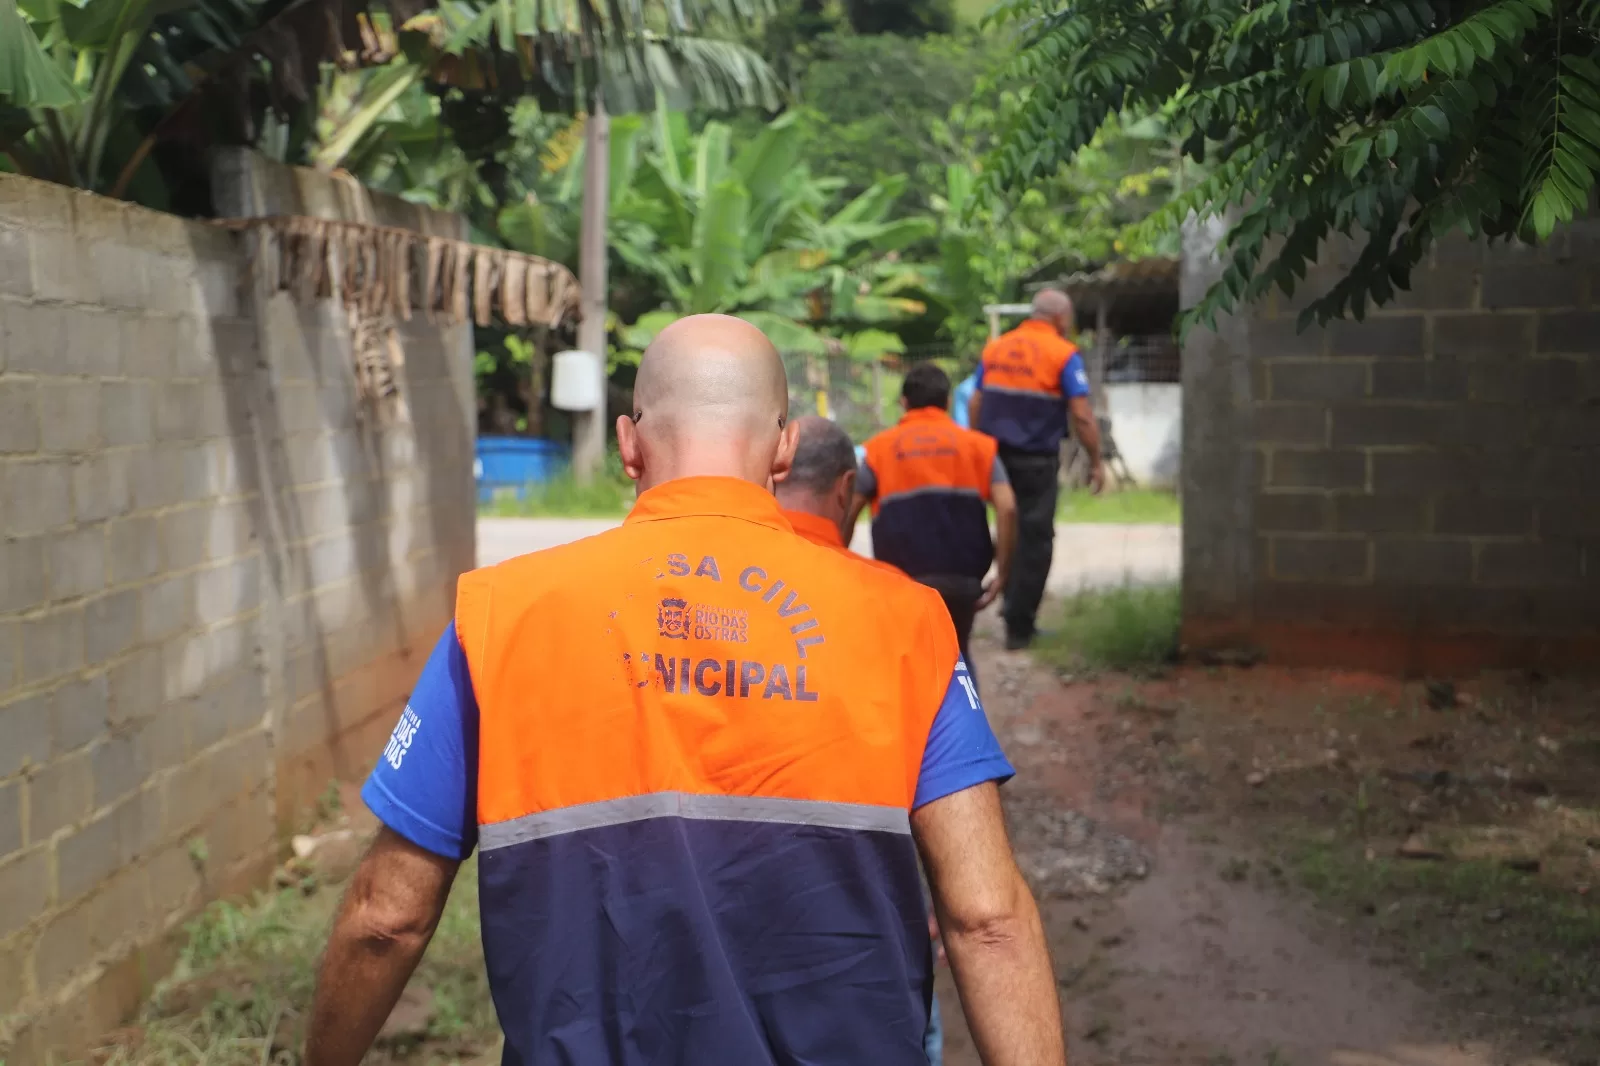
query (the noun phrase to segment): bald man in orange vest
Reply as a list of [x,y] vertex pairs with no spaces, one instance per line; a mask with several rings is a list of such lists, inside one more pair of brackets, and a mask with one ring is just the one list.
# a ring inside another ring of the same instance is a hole
[[796,537],[771,491],[789,473],[795,445],[781,360],[758,329],[726,316],[691,316],[661,331],[640,362],[632,413],[617,420],[620,453],[640,497],[621,528],[462,576],[453,623],[438,644],[362,796],[384,825],[346,893],[329,938],[310,1015],[304,1066],[357,1066],[401,993],[437,925],[459,863],[476,850],[486,972],[505,1040],[502,1066],[571,1062],[592,1066],[799,1066],[923,1066],[933,974],[917,859],[920,852],[974,1040],[987,1066],[1065,1066],[1060,1007],[1037,908],[1009,849],[996,786],[1013,772],[989,729],[941,601],[932,591]]

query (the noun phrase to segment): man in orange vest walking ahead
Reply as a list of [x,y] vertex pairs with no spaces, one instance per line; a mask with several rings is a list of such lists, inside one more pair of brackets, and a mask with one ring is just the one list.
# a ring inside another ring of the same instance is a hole
[[785,1066],[806,1063],[923,1066],[932,960],[915,856],[920,850],[975,1043],[986,1066],[1064,1066],[1059,1004],[1037,909],[1009,851],[996,788],[1012,771],[988,727],[942,605],[932,592],[796,537],[772,496],[796,449],[781,361],[760,331],[734,318],[695,315],[663,330],[642,357],[631,415],[618,419],[619,449],[641,495],[621,528],[465,575],[459,582],[454,623],[438,644],[363,795],[385,825],[353,878],[329,938],[310,1021],[304,1066],[358,1066],[432,936],[459,863],[476,848],[486,970],[505,1039],[504,1066]]
[[1070,339],[1075,318],[1070,297],[1058,290],[1041,290],[1032,300],[1032,316],[1013,330],[990,341],[983,351],[976,389],[969,403],[969,424],[998,441],[1000,455],[1019,505],[1017,560],[1004,591],[1002,614],[1006,627],[1006,648],[1015,650],[1027,647],[1034,637],[1037,615],[1051,566],[1060,463],[1060,447],[1070,420],[1076,441],[1089,453],[1092,491],[1099,493],[1105,484],[1098,428],[1089,399],[1090,388],[1082,357]]
[[[898,424],[868,440],[858,474],[851,523],[869,502],[872,506],[873,554],[940,592],[955,627],[963,657],[970,664],[968,644],[975,615],[992,601],[1007,582],[1017,525],[1017,504],[992,438],[957,425],[949,415],[950,381],[937,365],[926,362],[911,367],[903,381],[901,403],[905,412]],[[998,550],[991,536],[987,507],[992,501],[998,529]],[[992,563],[997,576],[984,582]]]

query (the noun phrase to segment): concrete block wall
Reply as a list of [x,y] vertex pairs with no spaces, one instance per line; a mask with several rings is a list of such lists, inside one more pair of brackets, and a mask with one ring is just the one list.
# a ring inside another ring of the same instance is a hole
[[264,882],[286,831],[336,774],[355,777],[372,762],[449,610],[455,575],[472,564],[470,329],[413,323],[404,336],[403,403],[383,412],[357,404],[343,319],[335,307],[301,307],[255,290],[246,237],[43,183],[0,174],[0,1060],[43,1064],[125,1018],[175,957],[175,930],[207,900]]
[[[1184,355],[1184,639],[1193,647],[1250,646],[1280,661],[1359,666],[1418,673],[1493,667],[1592,668],[1600,659],[1600,221],[1584,219],[1537,249],[1448,239],[1414,272],[1412,290],[1365,319],[1296,330],[1296,315],[1309,297],[1326,289],[1358,250],[1348,242],[1332,249],[1293,301],[1280,295],[1191,338]],[[1217,272],[1214,231],[1188,234],[1183,297],[1194,301]]]

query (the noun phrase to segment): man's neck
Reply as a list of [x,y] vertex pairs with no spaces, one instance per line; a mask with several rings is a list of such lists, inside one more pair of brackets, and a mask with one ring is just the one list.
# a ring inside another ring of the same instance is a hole
[[720,477],[737,479],[771,489],[771,462],[753,463],[747,459],[748,449],[731,443],[720,446],[690,447],[671,455],[657,458],[656,462],[649,465],[638,480],[638,491],[642,493],[667,482],[692,477]]

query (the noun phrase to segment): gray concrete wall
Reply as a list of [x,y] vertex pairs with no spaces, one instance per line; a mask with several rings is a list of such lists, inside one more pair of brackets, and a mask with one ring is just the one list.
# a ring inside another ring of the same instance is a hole
[[[1418,672],[1513,666],[1593,668],[1600,659],[1600,222],[1585,219],[1538,248],[1447,240],[1414,272],[1411,291],[1366,318],[1297,331],[1295,317],[1308,299],[1327,288],[1358,250],[1347,242],[1332,249],[1293,300],[1277,295],[1209,331],[1196,329],[1184,351],[1184,638],[1193,648],[1249,646],[1281,661],[1339,664]],[[1187,307],[1216,275],[1215,232],[1188,234],[1184,286]]]
[[[449,619],[455,574],[473,564],[470,327],[406,324],[398,403],[358,403],[343,312],[259,292],[247,263],[249,238],[46,184],[0,174],[0,1059],[29,1064],[104,1030],[129,1012],[171,960],[174,930],[206,900],[261,883],[284,837],[335,775],[357,777],[374,759],[430,646]],[[234,158],[239,186],[302,188],[347,211],[340,199],[370,200],[330,179]],[[447,228],[458,220],[380,200],[392,223]]]
[[1116,445],[1129,471],[1142,485],[1169,488],[1177,485],[1180,471],[1182,407],[1181,385],[1167,383],[1106,384],[1104,388],[1105,412],[1110,418]]

